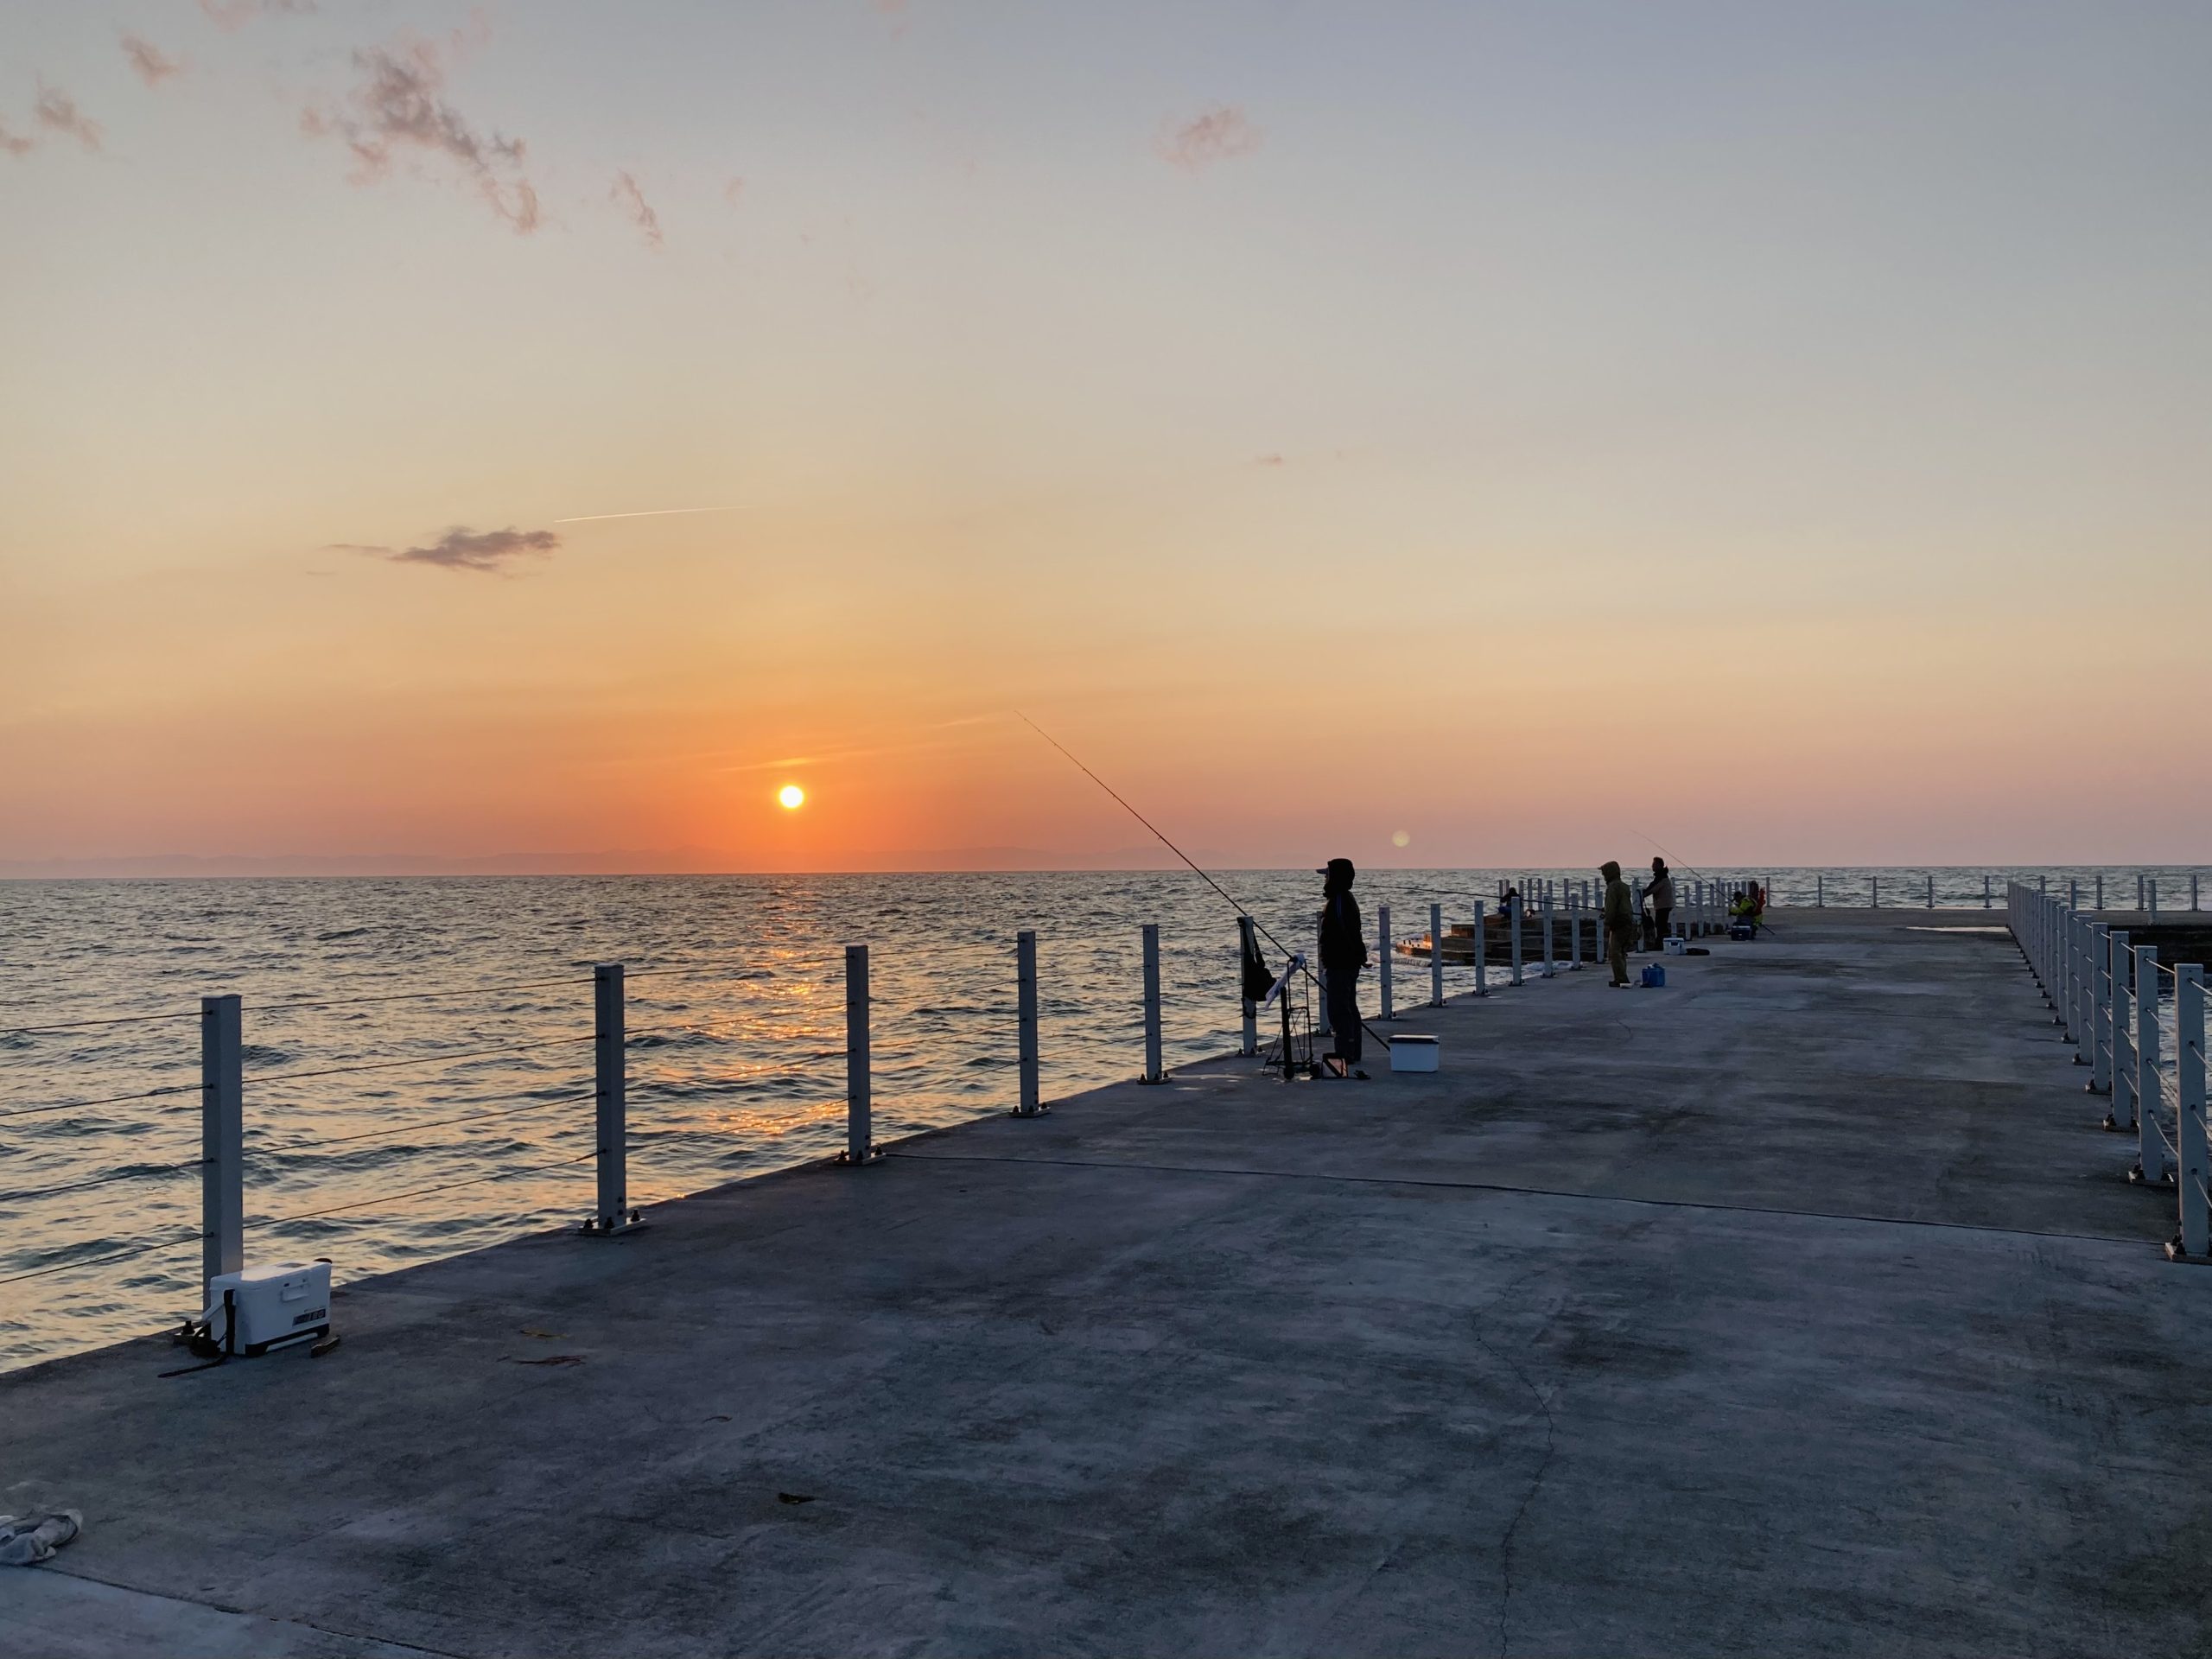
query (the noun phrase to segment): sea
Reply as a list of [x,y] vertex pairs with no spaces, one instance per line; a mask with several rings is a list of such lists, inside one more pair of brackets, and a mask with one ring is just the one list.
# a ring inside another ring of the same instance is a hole
[[[1160,926],[1166,1065],[1233,1052],[1239,1026],[1237,923],[1231,899],[1186,869],[1151,872],[769,875],[18,880],[0,886],[0,1342],[4,1370],[170,1327],[200,1309],[200,998],[237,992],[244,1002],[246,1253],[250,1263],[327,1256],[341,1281],[477,1249],[528,1231],[578,1224],[594,1202],[593,963],[621,962],[627,979],[630,1197],[644,1207],[830,1154],[844,1143],[844,947],[870,947],[874,1132],[879,1141],[1010,1109],[1018,1090],[1015,935],[1037,933],[1042,1084],[1046,1099],[1137,1074],[1142,1064],[1141,926]],[[2192,874],[2212,907],[2212,872],[2132,868],[1678,870],[1678,879],[1765,882],[1775,906],[1925,905],[1981,906],[1986,880],[1999,924],[2006,882],[2016,877],[2132,907],[2139,875],[2158,881],[2162,908],[2187,909]],[[1371,930],[1387,904],[1399,938],[1425,931],[1431,903],[1463,922],[1503,883],[1583,882],[1591,870],[1364,871],[1357,887]],[[1320,882],[1312,871],[1229,871],[1213,876],[1286,950],[1311,949]],[[1472,969],[1452,968],[1451,992],[1471,988]]]

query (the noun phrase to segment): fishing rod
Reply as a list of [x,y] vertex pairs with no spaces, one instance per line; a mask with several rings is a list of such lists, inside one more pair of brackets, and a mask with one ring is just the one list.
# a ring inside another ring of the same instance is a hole
[[[1017,709],[1012,711],[1140,823],[1170,851],[1252,925],[1255,931],[1296,965],[1318,988],[1320,982],[1311,966],[1304,964],[1302,955],[1284,945],[1248,908],[1100,776],[1023,711]],[[1388,1049],[1391,1040],[1362,1019],[1362,1028]]]

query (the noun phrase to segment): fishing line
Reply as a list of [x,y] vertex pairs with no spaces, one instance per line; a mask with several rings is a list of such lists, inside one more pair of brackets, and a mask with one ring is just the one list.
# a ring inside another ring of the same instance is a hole
[[[1241,917],[1250,921],[1255,931],[1287,957],[1295,960],[1300,955],[1283,944],[1244,905],[1191,858],[1113,787],[1024,712],[1016,709],[1013,712],[1140,823],[1190,869],[1214,889]],[[1391,1040],[1362,1019],[1362,1028],[1388,1049]],[[1300,964],[1302,973],[1317,987],[1321,983],[1311,967]]]

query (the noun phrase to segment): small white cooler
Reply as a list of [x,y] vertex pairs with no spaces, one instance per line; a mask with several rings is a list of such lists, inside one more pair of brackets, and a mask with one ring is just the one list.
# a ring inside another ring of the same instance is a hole
[[1399,1034],[1389,1039],[1390,1069],[1395,1073],[1438,1072],[1440,1050],[1438,1039],[1434,1036]]
[[[226,1351],[255,1356],[278,1344],[328,1334],[331,1267],[328,1262],[272,1264],[217,1276],[209,1281],[209,1306],[204,1317],[208,1338]],[[226,1309],[226,1294],[237,1322],[234,1341]]]

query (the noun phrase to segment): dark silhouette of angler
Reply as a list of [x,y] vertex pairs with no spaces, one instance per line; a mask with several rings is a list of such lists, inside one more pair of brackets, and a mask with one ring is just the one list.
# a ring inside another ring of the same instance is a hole
[[[1018,709],[1012,711],[1141,823],[1172,853],[1225,900],[1239,915],[1250,920],[1255,935],[1262,937],[1287,959],[1296,956],[1257,919],[1248,908],[1092,770],[1025,713]],[[1255,982],[1253,961],[1259,956],[1255,944],[1242,963],[1243,991],[1247,1000],[1263,1001],[1274,983],[1274,976],[1267,970],[1263,957],[1259,959],[1256,995],[1252,988]],[[1389,1038],[1363,1020],[1361,1027],[1387,1050],[1390,1045]],[[1309,982],[1319,984],[1309,964],[1299,967]]]

